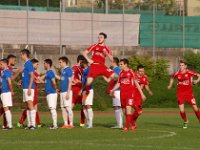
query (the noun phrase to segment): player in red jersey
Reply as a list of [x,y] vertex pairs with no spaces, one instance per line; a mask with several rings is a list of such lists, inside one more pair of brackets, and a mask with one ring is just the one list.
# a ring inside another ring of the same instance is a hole
[[[139,85],[141,86],[139,87],[143,90],[145,89],[148,93],[148,94],[152,96],[153,94],[149,87],[148,78],[146,74],[145,76],[144,70],[144,66],[142,65],[138,65],[137,69],[137,73],[136,71],[135,75]],[[142,101],[143,103],[141,95],[137,87],[135,87],[134,90],[134,99],[135,101],[134,106],[135,104],[134,108],[136,108],[136,110],[133,114],[132,119],[132,123],[135,128],[136,126],[136,121],[138,117],[142,114]]]
[[[87,82],[85,86],[85,90],[86,90],[85,94],[83,96],[82,100],[84,101],[88,95],[89,93],[90,86],[95,78],[98,76],[104,76],[107,78],[111,78],[116,80],[116,76],[114,72],[110,69],[105,66],[105,59],[107,55],[111,62],[113,62],[113,60],[112,51],[106,46],[105,45],[105,41],[107,37],[107,36],[105,33],[101,32],[98,36],[98,43],[95,44],[91,46],[86,50],[83,53],[84,56],[91,65],[90,66],[90,70],[87,78]],[[92,57],[91,60],[88,56],[89,53],[92,53]]]
[[[38,83],[40,83],[39,76],[36,70],[38,69],[39,61],[36,59],[32,59],[31,62],[33,63],[34,71],[35,69],[34,74],[34,79],[35,85],[34,94],[34,98],[33,102],[34,108],[36,111],[36,119],[35,117],[37,125],[39,127],[43,126],[41,124],[41,123],[38,112],[37,100],[38,88]],[[23,127],[23,122],[26,120],[27,116],[27,109],[25,109],[22,114],[21,117],[20,121],[17,123],[17,127]],[[28,127],[30,123],[30,120],[28,120]]]
[[[132,117],[132,108],[134,108],[136,112],[137,110],[136,106],[135,108],[134,94],[134,90],[135,86],[137,87],[140,92],[142,99],[145,100],[146,98],[141,89],[135,77],[135,72],[134,74],[133,70],[129,69],[128,64],[129,66],[129,61],[126,59],[121,59],[120,62],[120,66],[122,71],[120,73],[118,80],[118,82],[110,92],[113,97],[113,95],[114,91],[120,87],[120,93],[121,107],[125,109],[126,121],[126,125],[123,131],[127,132],[129,129],[131,123]],[[135,128],[134,124],[131,128],[131,130],[134,130]]]
[[[168,86],[168,89],[172,89],[171,88],[173,84],[175,78],[176,79],[178,80],[177,87],[177,99],[180,111],[180,114],[184,122],[183,127],[184,129],[187,128],[188,120],[186,116],[186,114],[184,108],[184,102],[187,101],[187,103],[191,105],[200,123],[200,112],[197,106],[196,101],[194,97],[192,88],[192,84],[197,84],[200,80],[200,74],[194,72],[187,69],[187,64],[185,61],[181,60],[180,63],[180,70],[174,73],[170,80],[170,82]],[[195,80],[193,80],[193,77],[197,77],[197,79]]]
[[[81,65],[83,60],[85,59],[83,55],[79,55],[77,58],[77,63],[76,65],[72,67],[73,72],[72,87],[72,92],[73,96],[72,97],[72,110],[75,104],[78,104],[82,105],[82,97],[79,93],[81,92],[82,86],[82,80],[83,70]],[[84,116],[83,108],[81,108],[81,114],[80,125],[81,127],[84,126],[85,120],[85,114]]]

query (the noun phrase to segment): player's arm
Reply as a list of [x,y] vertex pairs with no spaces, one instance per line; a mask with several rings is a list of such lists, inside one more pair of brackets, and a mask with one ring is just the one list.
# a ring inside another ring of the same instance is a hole
[[200,74],[198,72],[196,76],[197,76],[197,79],[195,80],[193,80],[193,84],[197,84],[200,80]]
[[114,96],[114,91],[118,89],[120,87],[120,83],[118,81],[113,88],[114,89],[110,90],[110,95],[113,96]]
[[32,85],[34,81],[34,73],[32,72],[29,73],[30,77],[30,80],[28,88],[28,95],[30,96],[31,95],[31,91]]
[[51,81],[53,86],[57,93],[59,93],[59,88],[58,90],[56,82],[55,77],[54,79],[53,77]]
[[150,95],[152,96],[153,94],[150,88],[149,89],[149,85],[145,85],[145,88],[146,90],[149,94]]
[[141,95],[143,101],[147,100],[146,99],[146,97],[143,92],[137,80],[134,80],[134,82],[137,88]]
[[59,80],[61,80],[61,76],[59,75],[55,75],[55,78]]
[[70,97],[70,93],[72,85],[72,78],[68,78],[69,83],[68,84],[68,88],[66,97],[67,101]]
[[174,78],[171,77],[169,82],[168,89],[172,89],[171,88],[174,82]]
[[12,85],[11,78],[7,78],[8,86],[10,90],[12,95],[14,95],[14,93]]
[[15,80],[23,70],[23,69],[22,65],[12,76],[12,80]]
[[93,60],[89,58],[88,54],[91,53],[87,50],[84,50],[82,53],[82,54],[91,65],[93,62]]
[[39,81],[36,83],[46,83],[44,81],[46,76],[45,73],[44,75],[37,77],[37,81]]
[[109,83],[111,80],[111,78],[107,78],[104,76],[103,75],[103,79],[107,82]]

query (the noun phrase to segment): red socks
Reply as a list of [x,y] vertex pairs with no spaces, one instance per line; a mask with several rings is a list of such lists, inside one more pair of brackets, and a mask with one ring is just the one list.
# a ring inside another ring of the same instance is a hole
[[126,117],[126,128],[129,129],[132,117],[132,114],[127,114]]
[[85,115],[83,111],[83,107],[81,110],[81,118],[80,123],[83,124],[85,123]]
[[40,125],[41,123],[38,112],[36,112],[36,121],[37,125]]
[[182,118],[184,121],[184,122],[188,122],[187,121],[186,113],[185,112],[181,112],[180,110],[180,114]]
[[21,116],[21,118],[19,122],[20,124],[24,124],[23,123],[25,120],[27,116],[26,111],[27,110],[24,110]]
[[199,121],[200,121],[200,111],[198,110],[199,111],[195,111],[195,113]]
[[134,127],[136,122],[136,121],[140,114],[139,113],[135,111],[132,116],[132,118],[131,122]]

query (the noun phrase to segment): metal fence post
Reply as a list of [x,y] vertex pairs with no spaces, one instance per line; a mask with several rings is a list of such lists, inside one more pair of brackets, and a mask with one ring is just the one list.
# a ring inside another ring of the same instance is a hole
[[155,38],[155,18],[156,20],[155,13],[155,2],[153,5],[153,40],[152,38],[153,42],[153,59],[155,59],[155,43],[156,45],[155,41],[156,43]]
[[124,11],[125,7],[124,8],[124,4],[123,2],[122,13],[122,55],[124,58],[125,52],[125,45],[124,47],[125,42],[124,38],[125,34],[124,28],[125,30],[125,25],[124,21],[125,21]]

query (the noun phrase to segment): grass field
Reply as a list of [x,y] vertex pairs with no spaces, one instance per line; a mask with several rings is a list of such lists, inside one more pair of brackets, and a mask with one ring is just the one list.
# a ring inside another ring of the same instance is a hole
[[[51,150],[53,149],[60,150],[127,150],[131,149],[138,150],[196,150],[200,149],[200,125],[195,116],[191,111],[191,109],[187,109],[190,111],[187,115],[189,120],[189,125],[188,129],[182,129],[182,122],[178,113],[178,109],[144,109],[144,113],[138,120],[137,126],[138,126],[137,130],[133,132],[124,133],[117,129],[109,128],[115,124],[114,116],[111,112],[107,113],[95,113],[94,124],[94,128],[90,129],[83,129],[78,126],[79,118],[79,114],[75,113],[75,129],[65,129],[51,130],[45,127],[33,131],[16,128],[6,131],[0,130],[0,149],[13,150],[30,150],[34,149],[45,150]],[[43,113],[41,117],[42,122],[47,124],[47,127],[51,123],[51,119],[49,114]],[[19,118],[20,114],[18,113],[14,113],[13,119],[14,125]],[[61,113],[59,115],[59,125],[62,125]]]

